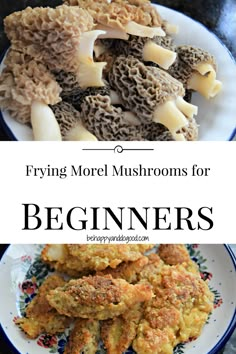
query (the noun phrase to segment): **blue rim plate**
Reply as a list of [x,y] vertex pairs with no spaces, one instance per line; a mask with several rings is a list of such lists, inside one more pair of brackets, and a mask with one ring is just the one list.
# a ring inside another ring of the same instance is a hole
[[[235,328],[236,324],[235,298],[236,288],[235,269],[236,271],[236,259],[230,247],[226,245],[202,245],[188,245],[191,256],[199,265],[200,269],[209,280],[209,285],[215,296],[215,308],[203,330],[201,336],[196,340],[186,344],[176,349],[175,354],[197,354],[201,353],[216,354],[226,343]],[[22,295],[19,286],[26,278],[26,273],[33,267],[36,278],[41,280],[47,275],[43,266],[35,263],[40,253],[42,245],[10,245],[4,254],[0,262],[0,282],[5,286],[1,288],[0,309],[0,322],[6,337],[17,353],[24,354],[46,354],[51,352],[58,353],[58,344],[62,337],[54,338],[53,347],[44,348],[37,344],[37,340],[29,340],[26,337],[13,322],[14,317],[20,315],[20,308],[22,308],[22,298],[27,304],[28,298]],[[40,338],[42,344],[43,338],[43,334]]]
[[[233,140],[236,135],[236,84],[236,67],[234,59],[224,44],[219,39],[219,38],[200,23],[179,12],[160,5],[154,5],[158,10],[162,16],[170,22],[179,26],[179,32],[175,37],[175,43],[180,44],[191,44],[207,50],[215,56],[218,66],[217,78],[223,82],[223,88],[221,93],[215,98],[210,100],[206,100],[194,92],[192,102],[199,107],[199,112],[197,117],[197,121],[200,125],[199,130],[199,141],[222,141]],[[12,140],[29,141],[33,140],[32,130],[28,126],[20,124],[5,111],[0,112],[0,123],[7,134]],[[0,63],[0,71],[3,67],[3,63]]]

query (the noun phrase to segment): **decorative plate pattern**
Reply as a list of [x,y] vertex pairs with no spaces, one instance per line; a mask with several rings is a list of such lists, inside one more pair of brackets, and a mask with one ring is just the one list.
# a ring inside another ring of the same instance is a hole
[[[40,257],[42,245],[11,245],[4,254],[0,263],[0,281],[4,286],[1,291],[1,297],[0,318],[2,327],[6,334],[9,340],[20,354],[39,354],[56,353],[63,354],[65,345],[68,339],[69,329],[64,333],[58,336],[40,335],[37,340],[29,340],[14,323],[14,319],[18,316],[23,316],[27,305],[37,293],[37,289],[45,278],[50,272],[49,268],[41,262]],[[179,344],[175,349],[174,354],[192,354],[207,353],[211,354],[216,353],[225,343],[235,326],[236,319],[235,308],[235,295],[236,291],[235,270],[236,263],[232,252],[227,246],[221,245],[202,245],[195,244],[187,246],[191,257],[199,266],[202,278],[209,281],[210,288],[215,293],[214,309],[200,337],[196,340],[183,344]],[[97,354],[106,354],[102,342]],[[134,353],[131,348],[126,354]]]
[[[200,125],[199,130],[199,141],[221,141],[232,140],[236,134],[235,118],[236,104],[236,84],[236,66],[233,58],[227,49],[214,34],[201,24],[182,14],[174,10],[158,5],[152,5],[157,8],[161,15],[170,22],[179,26],[179,32],[176,36],[175,41],[178,44],[189,44],[197,46],[207,50],[216,57],[218,68],[217,78],[223,82],[223,87],[222,91],[218,96],[211,100],[207,100],[201,97],[197,94],[193,94],[193,98],[192,103],[199,107],[199,112],[197,116],[197,121]],[[33,140],[32,130],[29,126],[20,124],[6,112],[0,112],[0,121],[9,136],[14,140],[30,141]],[[3,64],[0,64],[0,72],[3,68]]]

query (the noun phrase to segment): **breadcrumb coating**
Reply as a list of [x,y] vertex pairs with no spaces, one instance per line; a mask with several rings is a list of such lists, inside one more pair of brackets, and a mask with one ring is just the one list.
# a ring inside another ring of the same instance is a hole
[[137,328],[142,315],[142,308],[141,304],[137,304],[131,308],[128,311],[121,315],[112,319],[106,320],[101,322],[101,338],[103,342],[107,352],[107,354],[120,354],[125,352],[129,348],[133,341],[136,336]]
[[120,263],[116,268],[111,268],[109,267],[102,271],[95,273],[98,275],[105,275],[110,274],[113,278],[117,279],[118,278],[125,279],[127,282],[132,283],[136,283],[138,280],[138,275],[146,264],[148,263],[148,257],[144,256],[143,256],[138,259],[138,260],[134,261],[124,262]]
[[74,71],[78,65],[75,61],[75,57],[77,52],[81,33],[93,29],[93,20],[87,11],[76,7],[62,5],[55,8],[45,7],[47,8],[39,7],[34,8],[28,7],[21,11],[12,13],[4,19],[4,25],[5,31],[11,43],[12,48],[16,50],[21,51],[29,55],[37,61],[46,64],[52,70],[63,69],[67,71]]
[[97,351],[98,344],[100,336],[100,326],[99,321],[91,319],[84,319],[80,318],[75,321],[74,327],[70,333],[69,340],[65,348],[64,354],[77,354],[82,353],[95,354]]
[[115,247],[112,245],[71,245],[53,244],[51,245],[46,245],[41,254],[42,260],[49,264],[56,269],[75,276],[75,274],[81,275],[84,272],[104,270],[108,267],[115,268],[122,262],[134,261],[138,259],[147,251],[153,248],[152,244],[147,245],[143,244],[137,245],[133,245],[120,244]]
[[118,316],[128,310],[132,306],[138,303],[150,300],[153,295],[150,284],[138,284],[132,285],[121,279],[114,279],[109,275],[105,276],[90,276],[75,280],[71,280],[63,287],[56,288],[48,293],[47,298],[51,306],[55,308],[58,312],[67,316],[86,318],[90,318],[102,320]]
[[[169,261],[173,262],[174,255],[178,253],[178,261],[184,260],[183,263],[170,266],[163,263],[157,255],[150,256],[150,265],[145,266],[140,275],[141,282],[147,282],[152,285],[155,296],[151,301],[145,304],[144,314],[138,328],[137,335],[133,343],[133,348],[139,353],[145,353],[168,354],[173,352],[173,348],[179,343],[199,336],[203,327],[206,322],[210,312],[213,310],[213,301],[214,297],[208,287],[207,283],[202,280],[199,273],[195,271],[191,272],[186,269],[187,259],[184,248],[176,246]],[[160,250],[162,255],[165,257],[165,252],[161,250],[167,250],[168,246],[164,244]],[[169,248],[171,253],[172,248],[171,245]]]
[[64,331],[71,321],[71,319],[65,316],[61,315],[53,308],[50,305],[46,298],[46,297],[50,290],[57,288],[59,286],[63,286],[65,283],[64,279],[56,275],[52,275],[47,278],[39,288],[37,295],[33,299],[29,304],[26,309],[26,317],[18,318],[15,323],[26,333],[28,337],[33,339],[43,332],[53,335]]

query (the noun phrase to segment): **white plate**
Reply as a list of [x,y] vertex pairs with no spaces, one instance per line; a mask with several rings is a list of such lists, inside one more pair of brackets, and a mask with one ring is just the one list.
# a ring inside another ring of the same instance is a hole
[[[6,251],[1,260],[0,265],[0,281],[1,287],[0,304],[0,317],[1,325],[11,343],[20,354],[31,354],[64,353],[62,348],[66,338],[64,334],[59,337],[47,338],[47,342],[51,342],[51,347],[46,348],[41,346],[45,341],[45,336],[43,335],[37,340],[29,340],[13,322],[14,316],[21,316],[21,310],[32,297],[35,291],[34,287],[27,287],[23,292],[21,286],[24,279],[36,276],[38,284],[44,279],[48,272],[47,268],[37,261],[42,247],[39,245],[11,245]],[[191,257],[200,265],[200,269],[209,280],[209,285],[215,294],[215,308],[203,330],[201,336],[196,340],[186,344],[177,346],[174,354],[193,354],[206,353],[211,354],[218,353],[219,349],[226,343],[236,324],[235,302],[236,286],[235,271],[236,263],[235,258],[229,247],[222,245],[188,245]],[[97,352],[103,354],[105,352],[102,350]],[[130,349],[127,353],[133,353]]]
[[[179,32],[176,36],[176,43],[181,44],[191,44],[207,50],[215,56],[218,64],[218,71],[217,78],[223,82],[223,89],[221,93],[213,99],[208,101],[196,94],[193,95],[193,104],[196,104],[199,108],[197,120],[200,125],[199,132],[199,141],[222,141],[231,140],[236,134],[236,81],[236,66],[233,58],[227,49],[214,34],[201,24],[178,12],[162,6],[155,5],[161,15],[170,22],[179,26]],[[33,140],[32,130],[28,127],[17,122],[6,112],[0,112],[0,119],[9,136],[16,140]],[[0,70],[4,67],[0,64]]]

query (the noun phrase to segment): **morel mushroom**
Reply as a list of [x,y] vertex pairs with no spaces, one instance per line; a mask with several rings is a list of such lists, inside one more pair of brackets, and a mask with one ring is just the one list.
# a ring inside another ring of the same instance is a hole
[[71,73],[67,73],[64,71],[60,71],[58,72],[54,72],[55,76],[56,79],[62,89],[61,96],[63,100],[63,101],[67,102],[71,104],[75,107],[75,109],[80,111],[83,100],[86,96],[101,94],[102,95],[110,95],[110,88],[107,82],[104,81],[105,85],[106,86],[98,87],[92,87],[84,88],[80,87],[79,82],[78,82],[75,74],[70,72]]
[[142,136],[139,125],[133,124],[130,121],[130,114],[122,111],[123,109],[112,106],[110,98],[111,97],[99,95],[94,96],[89,96],[85,97],[81,107],[82,108],[81,115],[82,120],[85,127],[96,136],[98,140],[105,141],[131,141],[144,140]]
[[[148,1],[140,5],[131,4],[126,1],[119,2],[119,1],[109,3],[105,0],[98,1],[88,0],[66,0],[65,3],[74,6],[79,6],[84,9],[86,9],[92,16],[97,24],[99,24],[99,29],[105,29],[108,33],[107,38],[114,38],[114,29],[118,32],[116,36],[118,38],[123,38],[127,33],[130,34],[152,38],[156,35],[160,35],[164,36],[165,34],[161,27],[162,21],[160,16],[154,7]],[[113,30],[112,35],[109,31],[109,28]]]
[[125,57],[120,55],[114,62],[109,76],[110,84],[120,95],[125,108],[134,112],[143,123],[150,123],[153,121],[165,125],[176,140],[185,140],[184,134],[178,132],[184,127],[188,125],[188,121],[187,117],[192,118],[197,112],[197,107],[186,102],[183,98],[185,91],[182,84],[163,70],[153,67],[147,67],[137,59],[131,56]]
[[70,104],[63,101],[59,103],[51,107],[51,108],[55,115],[55,117],[59,125],[63,140],[84,141],[93,140],[97,140],[95,136],[88,131],[83,125],[80,118],[80,113]]
[[156,36],[151,39],[146,37],[134,36],[130,36],[128,40],[121,40],[117,39],[113,40],[103,40],[102,43],[112,52],[117,55],[131,55],[138,59],[142,61],[149,62],[153,62],[157,64],[161,67],[166,70],[175,62],[177,55],[174,50],[173,41],[170,36],[162,37]]
[[27,54],[35,60],[48,66],[50,70],[63,70],[75,72],[78,76],[81,86],[99,86],[103,85],[102,78],[102,69],[106,63],[93,63],[93,48],[94,42],[97,37],[103,31],[91,31],[94,25],[92,16],[85,10],[78,7],[73,7],[62,5],[55,8],[48,8],[37,7],[33,9],[29,7],[22,11],[15,12],[5,18],[4,23],[6,33],[11,43],[12,48]]
[[15,50],[10,49],[7,54],[4,63],[6,66],[0,76],[0,107],[4,109],[8,109],[12,116],[22,123],[30,123],[30,110],[31,104],[35,101],[39,101],[47,105],[50,104],[55,104],[61,101],[60,95],[61,89],[54,77],[49,71],[45,65],[32,59],[30,56],[19,52]]
[[216,80],[216,65],[214,57],[206,51],[200,48],[195,47],[188,45],[178,46],[176,49],[178,57],[175,63],[169,68],[168,72],[174,77],[183,83],[184,87],[198,92],[207,99],[215,97],[218,94],[222,87],[222,83],[218,80]]

